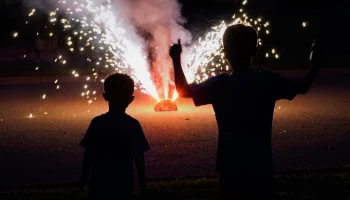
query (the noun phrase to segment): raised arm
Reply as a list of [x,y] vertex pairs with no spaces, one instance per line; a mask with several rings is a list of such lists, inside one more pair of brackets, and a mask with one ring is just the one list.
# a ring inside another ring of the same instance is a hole
[[303,94],[307,93],[310,89],[312,85],[317,77],[319,73],[319,69],[321,64],[321,57],[319,39],[320,41],[320,34],[318,34],[312,46],[311,50],[310,59],[311,69],[305,77],[300,86],[298,93]]
[[298,94],[306,94],[310,89],[318,75],[320,66],[322,61],[322,57],[320,45],[319,35],[318,34],[312,46],[310,56],[310,61],[311,69],[303,79],[292,79],[281,75],[277,73],[271,73],[272,87],[274,92],[274,96],[275,96],[277,100],[284,99],[292,100]]
[[173,63],[175,80],[176,89],[179,94],[180,97],[191,97],[190,87],[189,86],[183,71],[181,64],[181,58],[182,48],[181,43],[179,38],[178,43],[179,44],[174,44],[170,49],[170,55],[172,59]]
[[178,43],[173,45],[170,49],[170,55],[173,61],[175,81],[176,89],[180,97],[189,97],[193,99],[195,106],[200,106],[210,104],[213,102],[213,98],[216,96],[215,93],[218,89],[218,83],[229,75],[225,74],[222,74],[211,78],[199,84],[188,84],[181,65],[181,55],[182,49],[181,44],[179,39]]

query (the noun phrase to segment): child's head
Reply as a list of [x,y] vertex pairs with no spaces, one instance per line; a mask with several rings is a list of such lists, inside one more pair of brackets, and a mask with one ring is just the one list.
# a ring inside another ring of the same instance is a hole
[[[237,24],[228,27],[225,32],[223,38],[223,43],[225,55],[231,64],[236,63],[242,63],[239,61],[246,60],[250,60],[257,55],[258,48],[257,47],[257,42],[258,38],[257,31],[252,27],[241,24]],[[231,66],[234,67],[247,67],[245,66]]]
[[111,103],[118,107],[126,109],[128,106],[134,99],[133,92],[134,94],[134,83],[133,79],[129,76],[125,74],[116,73],[107,77],[104,82],[104,91],[103,95],[104,99],[110,103],[111,105]]

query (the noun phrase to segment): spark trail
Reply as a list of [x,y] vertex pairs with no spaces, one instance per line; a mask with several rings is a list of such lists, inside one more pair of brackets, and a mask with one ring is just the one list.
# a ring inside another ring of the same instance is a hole
[[[189,44],[189,34],[180,26],[181,22],[175,21],[168,22],[173,25],[159,26],[152,34],[161,39],[151,42],[151,46],[147,46],[150,41],[139,35],[137,27],[143,27],[149,24],[139,19],[130,19],[127,14],[123,11],[118,10],[118,5],[121,6],[122,0],[116,1],[81,0],[71,1],[58,0],[56,8],[49,12],[49,19],[48,23],[52,26],[62,25],[62,31],[67,33],[66,42],[66,47],[71,53],[80,52],[84,53],[86,60],[92,64],[91,75],[87,77],[81,95],[87,98],[88,103],[92,103],[96,98],[96,91],[92,91],[89,87],[98,82],[103,82],[105,73],[109,74],[115,72],[128,73],[135,81],[137,86],[142,92],[151,96],[158,101],[162,98],[175,100],[178,96],[175,90],[168,98],[169,85],[172,81],[169,58],[167,53],[172,41],[177,41],[178,37]],[[207,79],[220,73],[224,73],[229,71],[229,65],[223,55],[222,37],[227,26],[235,24],[242,23],[252,26],[259,32],[259,45],[262,46],[262,37],[270,34],[269,23],[264,21],[260,18],[254,19],[249,17],[244,10],[247,1],[243,1],[241,5],[243,7],[232,18],[231,22],[223,22],[211,28],[205,36],[194,42],[188,47],[184,47],[183,59],[182,60],[186,77],[189,83],[199,83]],[[161,51],[150,61],[147,54],[150,48],[160,47]],[[275,48],[270,51],[266,52],[266,57],[274,56],[277,60],[279,57]],[[63,55],[58,55],[55,61],[64,64],[68,64]],[[29,21],[36,14],[36,9],[31,9],[28,14]],[[72,74],[75,78],[80,76],[79,70],[72,70]],[[54,37],[58,32],[53,32],[45,33],[50,37]],[[163,86],[159,86],[154,76],[162,81]],[[161,34],[168,27],[173,27],[165,32],[168,34],[162,36]],[[21,33],[14,32],[12,37],[18,37]],[[57,79],[55,82],[57,89],[61,88]],[[157,71],[152,70],[152,65],[158,66]],[[180,13],[173,14],[178,18]],[[155,16],[154,21],[160,20]],[[151,27],[147,32],[152,32]],[[38,32],[37,35],[44,34]]]

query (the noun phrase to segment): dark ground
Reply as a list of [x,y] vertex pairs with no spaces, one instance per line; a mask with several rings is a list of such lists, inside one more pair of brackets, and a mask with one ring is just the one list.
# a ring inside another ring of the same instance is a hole
[[[276,191],[278,200],[340,200],[348,200],[350,192],[350,174],[348,168],[343,168],[344,171],[330,172],[332,171],[318,171],[290,172],[279,173],[275,176],[276,184]],[[161,200],[165,199],[170,200],[216,200],[218,191],[217,177],[200,177],[198,178],[190,178],[158,180],[148,180],[148,192],[147,199],[154,200]],[[48,184],[37,186],[21,187],[0,189],[0,198],[8,200],[42,200],[46,199],[55,200],[80,200],[87,199],[87,191],[82,192],[78,189],[76,184],[70,183],[64,184]],[[134,196],[135,200],[143,199],[140,195],[137,187],[135,187]]]
[[[80,95],[83,83],[75,84],[62,84],[61,89],[57,91],[53,83],[45,84],[6,85],[3,79],[0,83],[0,185],[7,184],[11,185],[49,182],[74,181],[78,179],[82,156],[82,150],[78,145],[91,119],[95,116],[107,111],[106,103],[100,100],[89,106]],[[341,70],[323,70],[311,91],[306,96],[297,96],[293,102],[281,101],[277,103],[273,126],[273,148],[277,170],[286,169],[345,165],[350,163],[350,105],[350,70]],[[217,137],[217,129],[213,111],[210,106],[195,108],[189,99],[178,99],[179,111],[170,113],[154,113],[153,108],[155,101],[143,95],[136,95],[136,99],[127,112],[140,121],[151,146],[152,150],[146,154],[147,174],[150,178],[214,175]],[[306,71],[286,71],[287,76],[300,76]],[[43,93],[47,94],[46,100],[40,99]],[[34,115],[33,119],[28,118],[30,112]]]

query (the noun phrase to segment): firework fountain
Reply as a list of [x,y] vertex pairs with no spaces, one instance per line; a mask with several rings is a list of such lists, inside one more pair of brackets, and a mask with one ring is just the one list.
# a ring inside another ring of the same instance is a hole
[[[66,34],[66,46],[70,52],[91,52],[84,55],[87,61],[91,63],[91,75],[87,77],[81,96],[85,96],[90,105],[96,98],[96,92],[90,89],[93,84],[104,81],[104,76],[116,72],[129,74],[135,81],[138,89],[154,98],[159,104],[154,109],[158,111],[169,110],[178,110],[174,102],[178,97],[173,80],[171,59],[168,54],[169,47],[180,38],[185,45],[183,49],[182,63],[186,77],[189,83],[199,83],[219,73],[229,72],[229,65],[224,57],[222,43],[222,36],[227,26],[239,23],[243,23],[255,27],[257,31],[266,35],[270,34],[269,22],[265,22],[260,18],[254,19],[248,17],[244,10],[246,0],[242,2],[239,12],[234,15],[231,22],[223,22],[212,28],[204,37],[192,42],[191,34],[182,26],[185,22],[181,15],[181,8],[176,0],[134,0],[130,1],[122,0],[81,0],[71,1],[59,0],[54,2],[55,8],[49,11],[49,25],[54,26],[59,25]],[[42,8],[42,4],[36,0],[34,9],[28,11],[29,22],[38,9]],[[57,55],[55,61],[67,66],[65,58],[61,55]],[[273,56],[279,58],[275,48],[266,53],[266,57]],[[72,70],[72,74],[75,78],[80,76],[79,70]],[[49,32],[47,37],[54,37],[57,32]],[[60,89],[59,80],[55,80],[56,88]],[[20,33],[14,32],[12,37],[18,37]],[[259,37],[259,45],[262,45],[262,41]],[[37,32],[38,36],[42,33]]]

